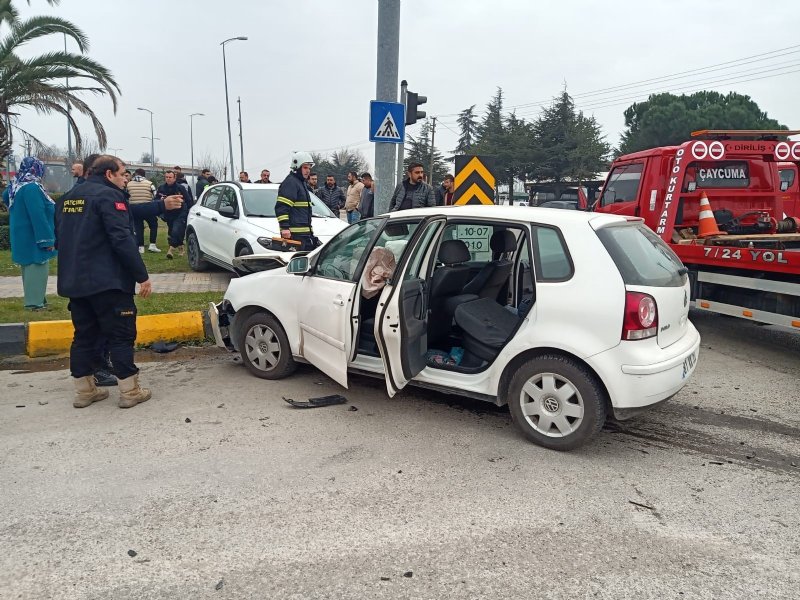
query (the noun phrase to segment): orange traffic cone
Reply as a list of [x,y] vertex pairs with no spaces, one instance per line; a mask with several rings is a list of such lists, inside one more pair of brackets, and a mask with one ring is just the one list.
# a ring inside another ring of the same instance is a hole
[[724,235],[727,233],[719,230],[706,193],[702,192],[700,201],[699,224],[697,238],[703,238],[718,235]]

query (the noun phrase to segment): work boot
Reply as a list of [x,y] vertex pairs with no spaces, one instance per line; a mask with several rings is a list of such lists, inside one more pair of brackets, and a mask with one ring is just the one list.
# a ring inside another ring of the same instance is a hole
[[172,260],[173,258],[173,253],[175,249],[171,246],[169,246],[169,248],[166,254],[166,258]]
[[106,399],[109,394],[107,390],[98,389],[93,376],[91,375],[73,379],[76,391],[76,395],[72,405],[76,408],[84,408],[89,406],[94,402]]
[[185,247],[186,246],[182,245],[178,247],[177,248],[178,255],[182,257],[185,256]]
[[120,399],[118,404],[120,408],[130,408],[151,398],[151,390],[139,387],[138,374],[132,376],[124,379],[119,379],[118,384],[120,392]]
[[155,243],[150,243],[147,249],[147,251],[155,253],[160,253],[161,251],[156,245]]
[[95,382],[98,387],[102,387],[113,386],[117,385],[117,378],[110,372],[106,368],[102,368],[95,371],[94,376]]

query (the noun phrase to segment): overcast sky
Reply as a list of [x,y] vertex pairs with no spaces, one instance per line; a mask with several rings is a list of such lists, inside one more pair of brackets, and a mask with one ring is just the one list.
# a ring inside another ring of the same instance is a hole
[[[245,167],[252,175],[267,166],[280,180],[288,170],[291,150],[328,151],[346,146],[363,152],[371,166],[374,162],[374,147],[368,140],[369,101],[375,98],[378,0],[184,0],[121,2],[66,0],[52,8],[43,0],[15,1],[23,16],[51,13],[72,21],[90,37],[90,55],[112,70],[123,91],[116,116],[106,98],[89,99],[108,131],[109,143],[125,160],[138,160],[149,148],[150,116],[136,107],[147,107],[154,112],[156,156],[164,163],[190,164],[189,113],[205,113],[194,119],[194,157],[213,155],[221,158],[227,147],[221,40],[236,36],[250,37],[226,45],[235,164],[239,169],[239,153],[236,97],[242,100]],[[427,114],[440,116],[435,145],[448,153],[456,143],[456,113],[475,103],[481,113],[499,85],[504,90],[506,107],[531,120],[565,85],[579,108],[596,117],[613,146],[624,127],[623,110],[633,102],[657,91],[688,92],[705,89],[749,94],[769,115],[792,128],[800,128],[800,49],[797,33],[800,17],[799,0],[775,0],[757,3],[741,0],[689,0],[533,2],[529,0],[401,0],[399,78],[409,80],[409,88],[428,97]],[[45,142],[66,148],[66,124],[62,117],[23,112],[19,123]],[[739,63],[640,87],[588,93],[781,50],[747,64]],[[64,46],[61,35],[23,48],[26,55]],[[83,132],[91,132],[90,123],[82,117]]]

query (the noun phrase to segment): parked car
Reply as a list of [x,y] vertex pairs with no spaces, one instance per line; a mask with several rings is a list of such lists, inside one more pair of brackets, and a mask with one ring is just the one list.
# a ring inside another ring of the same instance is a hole
[[609,413],[621,420],[673,396],[687,383],[697,364],[700,336],[688,318],[689,280],[685,269],[672,251],[638,219],[573,211],[534,211],[522,207],[464,206],[457,210],[433,208],[401,211],[357,222],[338,234],[324,246],[309,253],[278,253],[258,259],[275,267],[232,280],[221,304],[210,306],[209,315],[218,345],[240,352],[248,371],[259,377],[276,380],[291,375],[299,361],[311,363],[346,388],[349,371],[385,378],[389,397],[409,383],[509,406],[513,420],[528,440],[559,451],[579,447],[599,432]]
[[[234,258],[246,255],[262,255],[273,251],[272,238],[281,235],[275,213],[275,206],[279,184],[253,184],[233,182],[224,182],[207,187],[198,201],[190,210],[187,225],[187,253],[190,266],[194,271],[203,271],[212,263],[232,271]],[[336,215],[318,198],[311,193],[312,211],[312,227],[315,235],[324,243],[348,225]]]

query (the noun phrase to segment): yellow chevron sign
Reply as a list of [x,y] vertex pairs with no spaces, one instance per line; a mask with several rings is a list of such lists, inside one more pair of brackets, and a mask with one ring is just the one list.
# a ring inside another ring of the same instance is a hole
[[494,173],[494,158],[486,156],[473,156],[463,155],[455,157],[456,172],[454,182],[455,194],[454,205],[477,204],[494,205],[494,191],[496,180]]

